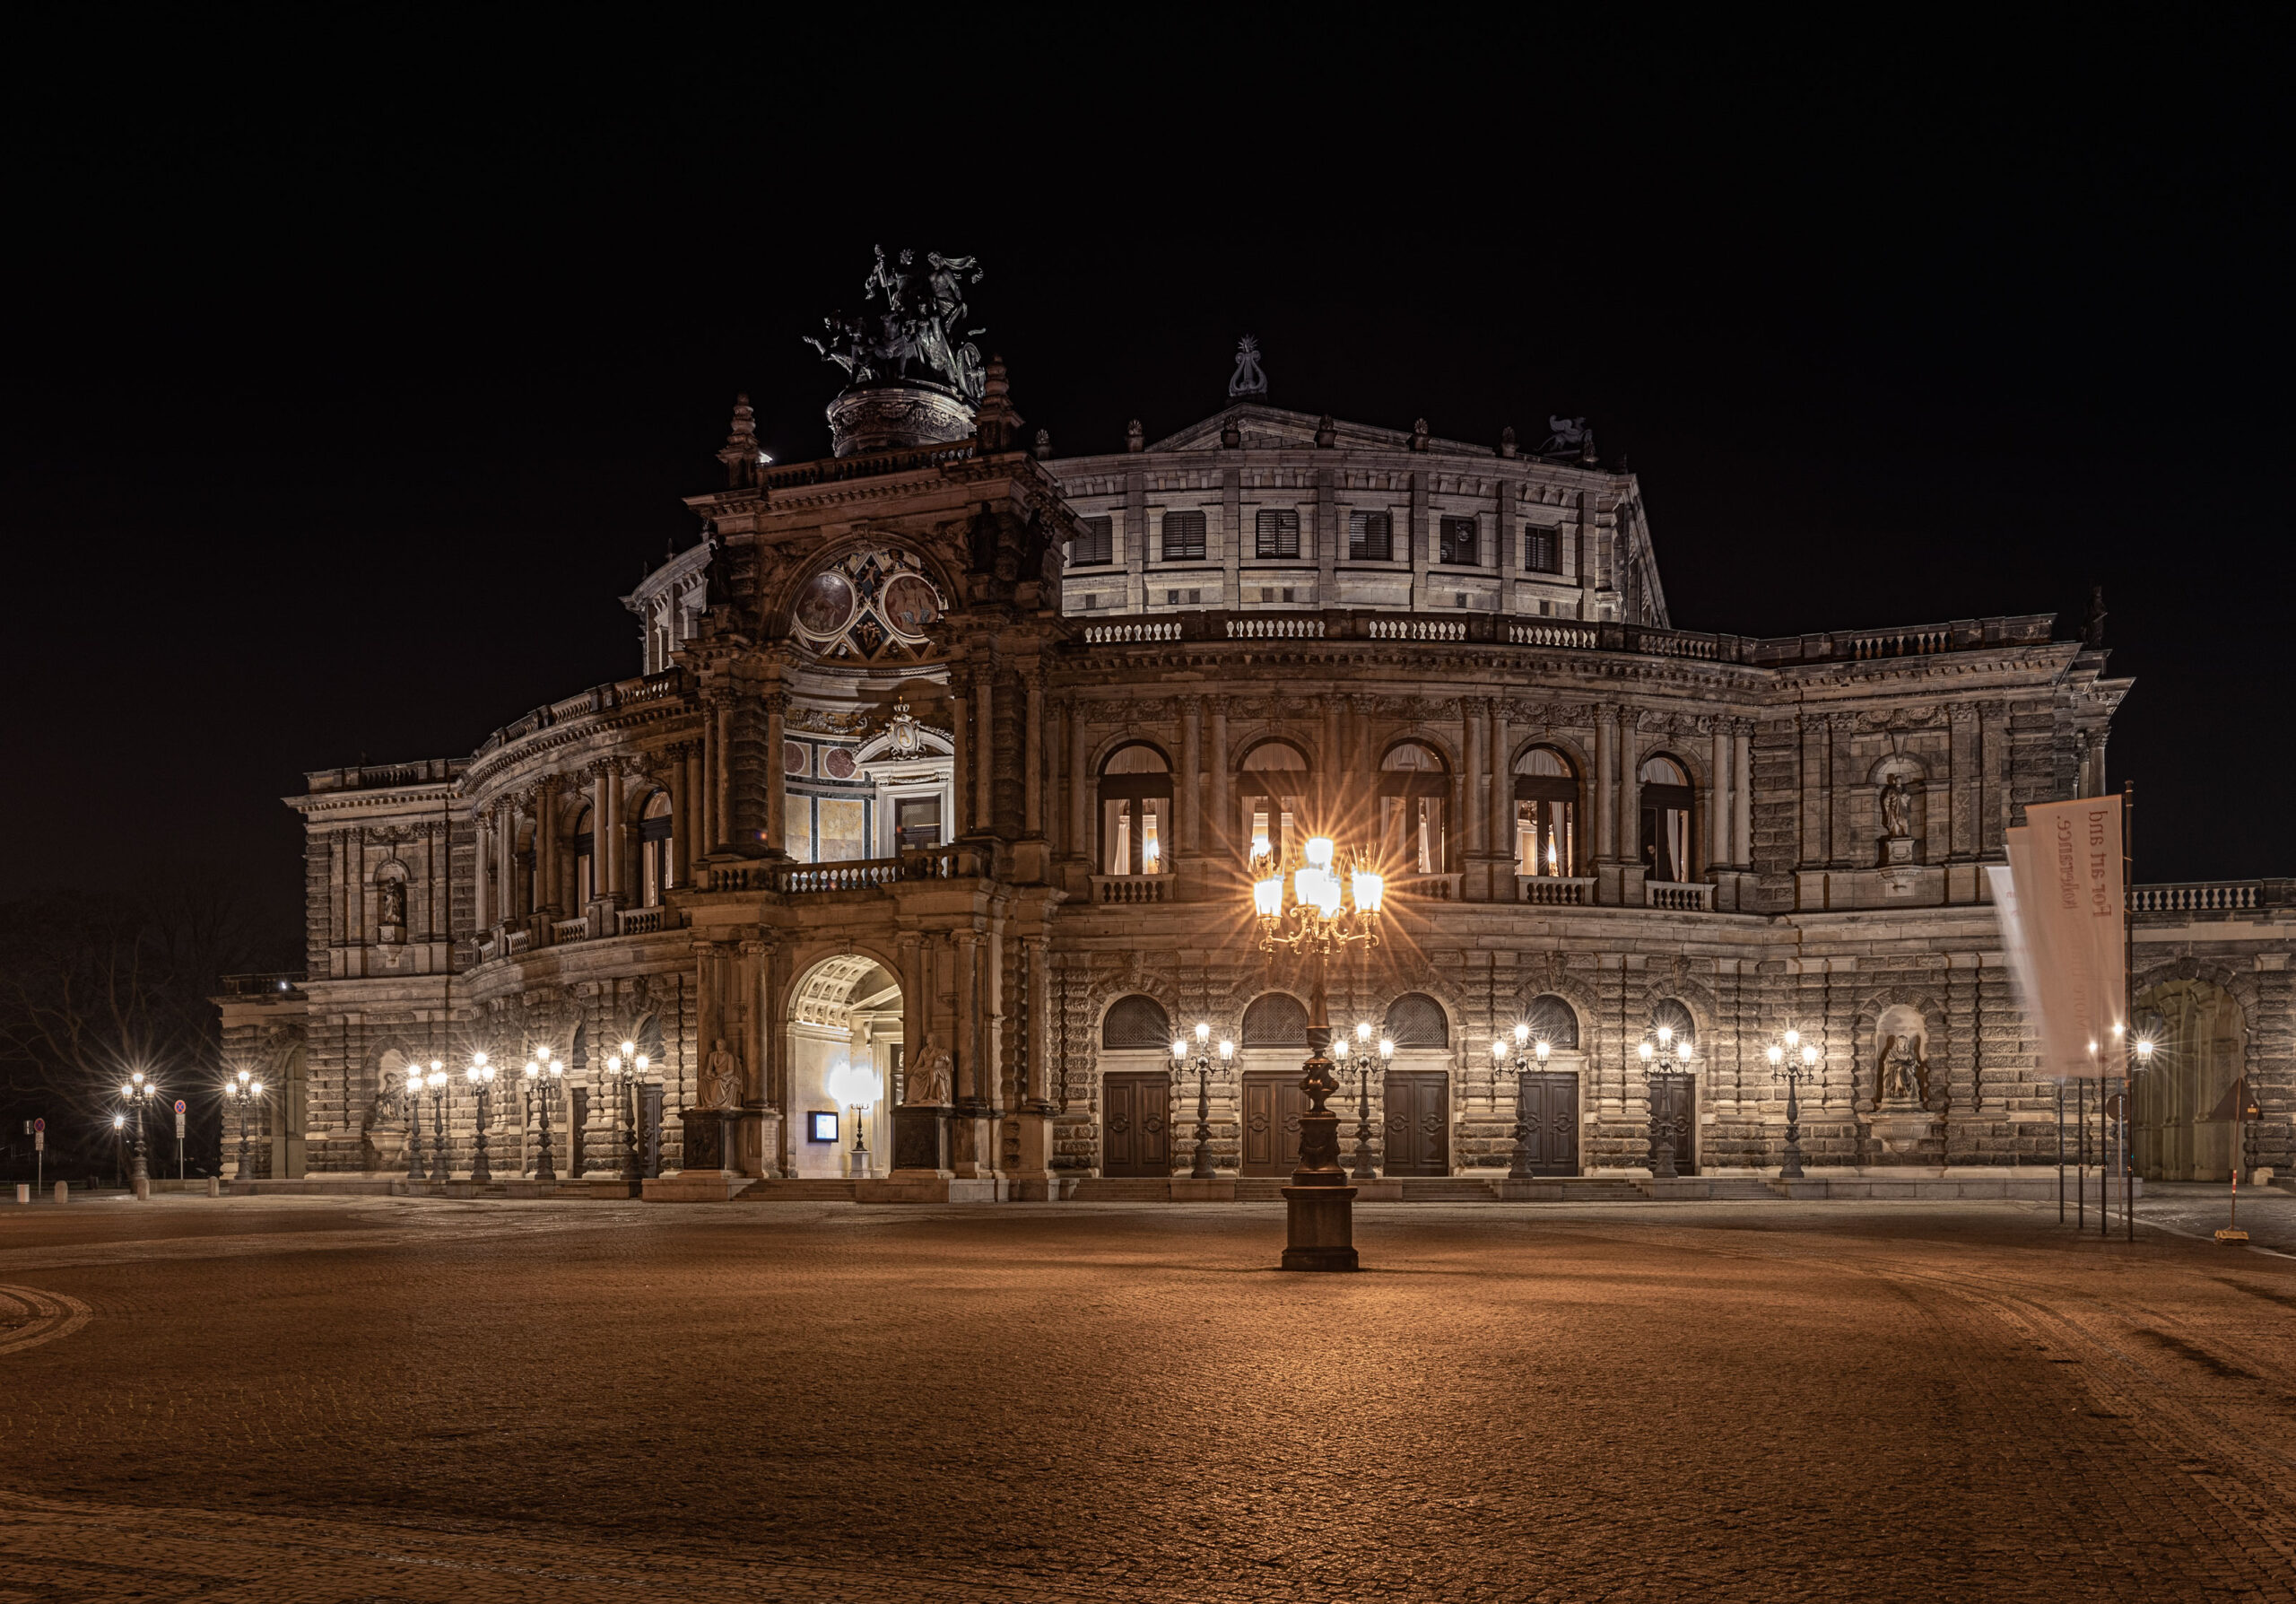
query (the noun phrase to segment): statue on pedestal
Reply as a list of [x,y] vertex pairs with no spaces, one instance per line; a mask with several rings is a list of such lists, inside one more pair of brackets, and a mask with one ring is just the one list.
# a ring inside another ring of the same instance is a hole
[[952,1097],[952,1063],[950,1054],[928,1035],[921,1045],[918,1059],[908,1069],[905,1104],[909,1106],[943,1107],[950,1104]]
[[1910,838],[1912,832],[1912,794],[1906,785],[1902,774],[1892,773],[1879,794],[1879,807],[1885,836],[1893,840]]
[[1915,1038],[1895,1034],[1887,1039],[1876,1066],[1878,1098],[1881,1103],[1926,1105],[1927,1091],[1927,1065],[1921,1056]]
[[742,1079],[740,1063],[729,1050],[725,1039],[717,1039],[713,1050],[705,1061],[699,1088],[700,1107],[710,1110],[731,1110],[739,1108]]

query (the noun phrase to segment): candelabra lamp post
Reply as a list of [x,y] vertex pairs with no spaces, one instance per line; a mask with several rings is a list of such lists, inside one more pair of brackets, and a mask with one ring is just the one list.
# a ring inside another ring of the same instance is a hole
[[638,1144],[639,1112],[634,1099],[639,1097],[650,1059],[638,1051],[634,1042],[625,1041],[620,1044],[620,1052],[610,1055],[606,1063],[609,1073],[617,1078],[618,1117],[623,1126],[624,1166],[623,1180],[635,1182],[643,1179]]
[[425,1081],[432,1094],[434,1122],[434,1139],[432,1166],[432,1180],[443,1182],[451,1178],[445,1128],[446,1100],[449,1079],[440,1060],[433,1059]]
[[[1196,1050],[1191,1059],[1187,1040],[1176,1038],[1171,1044],[1174,1079],[1184,1084],[1184,1077],[1192,1068],[1199,1083],[1191,1180],[1216,1180],[1218,1174],[1211,1155],[1211,1129],[1209,1120],[1208,1083],[1214,1072],[1210,1024],[1199,1021],[1195,1029]],[[1236,1048],[1232,1040],[1223,1039],[1217,1043],[1218,1072],[1224,1081]]]
[[1780,1039],[1768,1047],[1765,1054],[1775,1076],[1785,1077],[1787,1085],[1786,1145],[1780,1179],[1802,1179],[1805,1173],[1799,1139],[1798,1082],[1815,1076],[1821,1056],[1816,1046],[1802,1042],[1798,1031],[1788,1028]]
[[1679,1178],[1672,1119],[1661,1117],[1661,1094],[1679,1085],[1679,1077],[1686,1076],[1694,1054],[1693,1043],[1687,1038],[1677,1040],[1671,1026],[1660,1025],[1655,1030],[1655,1040],[1647,1037],[1639,1044],[1639,1055],[1644,1063],[1649,1109],[1649,1136],[1653,1155],[1653,1179]]
[[489,1062],[488,1054],[483,1050],[474,1052],[464,1074],[474,1094],[476,1105],[474,1157],[471,1178],[474,1183],[484,1184],[492,1180],[489,1161],[488,1135],[491,1085],[496,1077],[496,1068]]
[[[1509,1180],[1535,1179],[1530,1154],[1529,1133],[1524,1079],[1535,1062],[1542,1069],[1549,1060],[1552,1044],[1543,1037],[1532,1042],[1528,1024],[1518,1023],[1513,1028],[1513,1070],[1516,1079],[1516,1102],[1512,1152],[1508,1174]],[[1508,1045],[1504,1038],[1492,1042],[1494,1062],[1503,1063],[1508,1054]]]
[[531,1055],[523,1070],[538,1113],[539,1140],[535,1180],[554,1182],[556,1178],[552,1149],[550,1117],[556,1087],[563,1075],[563,1065],[553,1053]]
[[145,1107],[159,1090],[144,1073],[139,1070],[120,1085],[120,1096],[134,1114],[135,1129],[132,1148],[130,1183],[134,1195],[138,1198],[149,1198],[149,1183],[144,1123]]
[[1320,835],[1305,842],[1304,862],[1288,876],[1273,854],[1256,854],[1253,861],[1254,895],[1263,951],[1295,951],[1306,960],[1309,989],[1308,1056],[1301,1084],[1310,1106],[1301,1117],[1300,1163],[1284,1194],[1287,1205],[1287,1242],[1281,1262],[1284,1269],[1337,1271],[1360,1268],[1352,1239],[1352,1202],[1356,1192],[1339,1160],[1338,1115],[1326,1109],[1326,1100],[1339,1088],[1328,1052],[1331,1036],[1325,978],[1329,955],[1349,944],[1376,945],[1379,941],[1384,879],[1360,859],[1344,878],[1335,867],[1335,844]]
[[224,1085],[226,1104],[236,1106],[238,1113],[239,1137],[234,1181],[250,1180],[249,1118],[251,1110],[259,1103],[264,1089],[262,1082],[242,1068]]
[[1352,1065],[1358,1085],[1358,1125],[1352,1158],[1352,1180],[1361,1183],[1378,1179],[1370,1144],[1369,1085],[1373,1073],[1391,1061],[1395,1047],[1393,1041],[1383,1036],[1378,1040],[1376,1059],[1371,1047],[1372,1027],[1368,1022],[1359,1022],[1355,1031],[1356,1045],[1351,1059],[1344,1038],[1334,1042],[1334,1051],[1344,1071]]
[[850,1176],[863,1179],[870,1175],[870,1160],[865,1145],[865,1126],[867,1111],[883,1094],[884,1083],[874,1066],[848,1063],[834,1068],[827,1078],[827,1090],[839,1103],[851,1107],[854,1116],[854,1141],[850,1160]]
[[424,1178],[422,1152],[420,1103],[424,1083],[424,1068],[420,1064],[410,1064],[405,1067],[404,1094],[407,1125],[408,1171],[406,1178],[410,1183],[422,1182]]

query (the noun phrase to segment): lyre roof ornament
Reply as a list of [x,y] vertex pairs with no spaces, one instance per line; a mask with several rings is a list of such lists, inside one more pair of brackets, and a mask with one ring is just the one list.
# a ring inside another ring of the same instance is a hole
[[1228,385],[1228,395],[1231,400],[1248,397],[1264,397],[1267,392],[1267,381],[1260,364],[1259,352],[1256,337],[1245,335],[1239,340],[1236,354],[1236,364]]

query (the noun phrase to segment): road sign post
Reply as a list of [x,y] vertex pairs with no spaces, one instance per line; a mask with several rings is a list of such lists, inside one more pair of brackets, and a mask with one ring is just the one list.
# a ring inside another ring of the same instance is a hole
[[37,1184],[44,1187],[44,1153],[46,1123],[43,1117],[31,1121],[36,1156],[36,1170]]
[[178,1152],[178,1182],[184,1179],[184,1159],[183,1146],[186,1131],[187,1103],[179,1098],[174,1103],[175,1131]]

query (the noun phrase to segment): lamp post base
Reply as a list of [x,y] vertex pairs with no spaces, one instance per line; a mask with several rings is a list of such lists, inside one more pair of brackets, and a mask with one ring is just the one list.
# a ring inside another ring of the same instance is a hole
[[1352,1205],[1357,1190],[1353,1186],[1288,1186],[1282,1189],[1287,1206],[1287,1244],[1281,1260],[1282,1269],[1305,1271],[1354,1271],[1361,1268],[1352,1237]]

